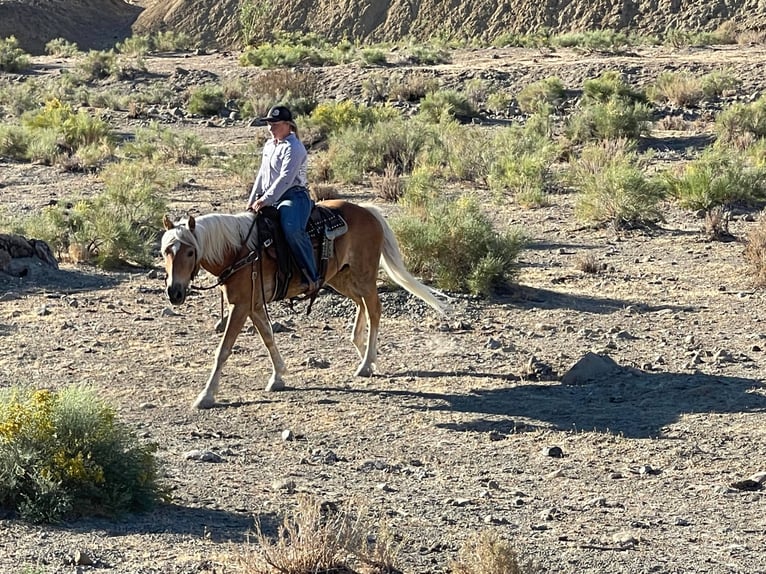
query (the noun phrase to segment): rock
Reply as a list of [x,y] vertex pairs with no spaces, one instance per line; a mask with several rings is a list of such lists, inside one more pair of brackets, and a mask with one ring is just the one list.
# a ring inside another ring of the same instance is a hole
[[201,462],[218,463],[223,462],[223,458],[217,454],[211,451],[193,450],[184,454],[184,458],[187,460],[193,460]]
[[87,551],[83,550],[77,550],[73,557],[73,564],[79,566],[91,566],[95,565],[95,561]]
[[562,384],[567,385],[582,385],[589,382],[606,378],[621,370],[621,366],[608,356],[594,353],[588,352],[567,371],[563,376],[561,380]]
[[271,483],[272,490],[277,491],[283,491],[289,494],[293,494],[296,490],[296,484],[293,480],[289,479],[277,479]]
[[281,436],[282,440],[287,442],[289,441],[293,441],[295,438],[295,436],[291,429],[286,429],[282,431]]
[[542,452],[544,456],[556,458],[563,458],[564,456],[563,450],[558,446],[549,446],[543,448]]

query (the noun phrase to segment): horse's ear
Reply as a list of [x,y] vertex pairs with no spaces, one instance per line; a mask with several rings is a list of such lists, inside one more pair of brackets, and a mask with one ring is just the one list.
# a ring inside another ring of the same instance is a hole
[[194,217],[190,215],[188,218],[187,225],[189,230],[193,232],[195,228],[196,224]]
[[163,225],[166,231],[174,228],[174,225],[170,218],[169,218],[167,214],[165,214],[163,218]]

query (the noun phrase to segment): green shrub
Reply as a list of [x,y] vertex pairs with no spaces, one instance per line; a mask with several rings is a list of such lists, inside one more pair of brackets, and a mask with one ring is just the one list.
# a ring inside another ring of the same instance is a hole
[[316,105],[310,116],[310,121],[325,135],[336,133],[350,127],[367,127],[382,121],[394,120],[400,116],[400,112],[389,106],[368,106],[364,104],[357,104],[350,100],[344,100],[337,102],[329,101]]
[[18,126],[12,125],[0,124],[0,155],[17,159],[25,159],[28,146],[28,136],[26,130]]
[[414,129],[412,123],[407,123],[399,118],[391,120],[378,122],[368,127],[349,127],[330,136],[328,153],[333,180],[351,183],[359,183],[367,172],[381,173],[389,165],[395,165],[399,174],[407,174],[413,169],[419,156],[430,139],[430,132],[423,126]]
[[647,177],[644,172],[645,160],[637,155],[633,144],[627,140],[613,140],[589,145],[583,148],[580,157],[571,164],[568,175],[569,181],[579,192],[575,211],[578,218],[587,221],[611,225],[617,228],[623,228],[650,225],[662,219],[659,203],[664,198],[664,190],[660,182]]
[[247,48],[240,57],[240,64],[244,66],[256,66],[264,68],[291,67],[299,65],[314,66],[320,66],[331,62],[329,54],[310,46],[267,43]]
[[615,97],[632,102],[642,102],[646,100],[645,94],[633,89],[623,78],[620,72],[613,70],[611,71],[606,71],[596,78],[587,79],[583,83],[583,99],[586,104],[597,103],[606,103]]
[[444,121],[433,125],[433,142],[426,147],[426,152],[420,161],[425,165],[440,170],[445,177],[452,180],[472,181],[481,184],[486,184],[490,166],[495,157],[494,151],[487,145],[488,131],[474,126],[461,125],[454,121]]
[[660,103],[669,102],[680,107],[686,107],[697,106],[704,96],[703,84],[701,78],[687,72],[663,72],[657,78],[653,84],[647,90],[647,95],[651,101]]
[[188,104],[188,109],[191,114],[206,116],[213,116],[218,114],[225,106],[226,99],[223,90],[220,86],[212,85],[204,85],[194,89],[190,93]]
[[[38,111],[25,113],[22,117],[22,125],[30,131],[31,139],[50,137],[51,132],[55,134],[57,145],[62,148],[62,153],[72,153],[82,146],[97,143],[110,143],[113,138],[111,134],[111,127],[105,120],[91,116],[84,108],[74,112],[71,106],[56,99],[52,99],[47,101],[44,107]],[[32,140],[29,145],[33,145]]]
[[432,66],[433,65],[450,63],[451,59],[449,53],[445,50],[437,47],[427,46],[411,46],[405,50],[404,55],[407,62],[414,65]]
[[563,100],[565,92],[563,84],[559,78],[555,77],[549,77],[530,84],[521,89],[517,97],[517,101],[522,112],[529,114],[536,113],[542,108],[548,106],[558,107]]
[[419,275],[434,282],[439,289],[469,292],[476,294],[489,295],[501,288],[514,277],[516,270],[515,262],[524,242],[520,231],[513,229],[500,234],[494,231],[490,222],[482,212],[478,203],[466,196],[454,202],[434,201],[427,208],[416,213],[405,213],[392,220],[391,224],[395,231],[409,268]]
[[574,142],[584,142],[596,140],[626,138],[636,138],[648,132],[651,113],[650,109],[646,104],[639,102],[632,102],[613,95],[607,102],[587,104],[570,117],[566,130],[569,138]]
[[464,93],[449,89],[447,90],[439,90],[426,94],[421,103],[418,113],[419,117],[427,122],[436,123],[446,119],[458,118],[462,120],[466,120],[476,115],[477,112]]
[[363,48],[360,52],[360,58],[363,64],[369,66],[376,66],[385,65],[387,61],[386,53],[381,49],[373,47],[366,48]]
[[593,50],[604,50],[613,51],[619,48],[633,44],[633,43],[625,33],[610,30],[595,30],[591,31],[567,33],[554,36],[550,39],[553,46],[566,47],[580,47]]
[[117,55],[113,50],[107,51],[103,51],[89,50],[78,62],[76,71],[81,79],[85,82],[106,78],[110,76],[115,68],[117,60]]
[[136,35],[127,38],[123,41],[116,44],[115,48],[119,53],[134,57],[142,57],[147,55],[151,48],[151,38],[147,35]]
[[724,108],[716,117],[715,128],[720,144],[735,144],[744,140],[745,145],[738,147],[745,147],[751,144],[753,139],[758,139],[766,137],[766,94],[750,104],[740,103],[735,103]]
[[33,79],[29,79],[23,82],[5,82],[3,77],[0,75],[0,117],[7,116],[18,117],[27,111],[39,108],[46,94],[51,88],[42,83]]
[[496,47],[510,47],[541,48],[551,46],[551,37],[549,32],[545,30],[541,30],[534,34],[503,33],[498,36],[492,41],[492,45]]
[[135,159],[146,159],[156,162],[171,162],[190,165],[197,165],[209,152],[206,147],[196,135],[189,133],[177,133],[155,122],[151,122],[148,127],[136,129],[135,139],[123,145],[122,150],[126,156]]
[[741,155],[720,149],[708,149],[698,158],[688,163],[676,173],[669,171],[664,174],[667,188],[671,196],[675,198],[682,207],[694,210],[703,210],[709,213],[714,207],[725,206],[736,201],[750,201],[763,198],[766,173],[762,169],[751,167]]
[[549,137],[549,119],[544,110],[541,114],[533,115],[524,127],[512,126],[497,132],[491,143],[492,156],[487,180],[491,189],[499,200],[510,193],[520,205],[527,207],[547,205],[546,183],[550,175],[551,166],[559,154],[558,146]]
[[79,53],[79,49],[76,43],[67,40],[59,37],[49,41],[45,47],[46,53],[59,57],[74,57]]
[[257,44],[264,41],[269,41],[273,39],[274,35],[274,27],[275,3],[270,0],[244,0],[240,3],[239,12],[239,17],[240,29],[244,46],[249,46]]
[[701,79],[702,89],[703,93],[706,98],[716,98],[721,96],[724,92],[735,89],[740,85],[740,81],[731,71],[725,70],[717,70],[704,75]]
[[166,30],[168,31],[159,31],[150,37],[150,44],[152,51],[161,52],[172,52],[188,50],[192,48],[194,44],[191,38],[186,32],[180,31]]
[[6,38],[0,38],[0,71],[11,72],[16,72],[27,68],[30,64],[30,60],[29,55],[20,48],[17,40],[14,35]]
[[166,496],[159,482],[159,466],[154,456],[154,446],[141,444],[131,430],[117,419],[115,410],[100,399],[95,392],[82,387],[71,387],[55,393],[47,390],[0,389],[0,507],[16,512],[23,518],[35,522],[53,522],[68,518],[87,515],[113,515],[128,511],[147,510]]

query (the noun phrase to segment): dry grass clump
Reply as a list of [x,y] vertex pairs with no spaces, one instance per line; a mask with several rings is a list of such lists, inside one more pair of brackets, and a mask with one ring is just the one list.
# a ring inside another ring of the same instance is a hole
[[577,259],[576,264],[577,269],[584,273],[591,274],[597,274],[603,269],[603,265],[599,263],[597,259],[594,255],[589,253],[584,255]]
[[375,537],[368,538],[361,512],[354,512],[348,507],[340,508],[304,494],[300,497],[294,514],[284,520],[275,533],[269,533],[260,521],[256,524],[255,543],[251,549],[235,558],[235,562],[245,574],[318,574],[322,573],[355,574],[361,571],[371,574],[391,574],[399,572],[393,565],[401,545],[384,526]]
[[524,568],[519,564],[517,556],[513,549],[495,533],[491,531],[484,531],[477,534],[466,543],[461,549],[457,559],[450,564],[450,571],[454,574],[523,574],[532,572],[531,568]]
[[756,227],[747,236],[745,252],[744,253],[745,259],[751,267],[754,278],[754,282],[757,287],[762,287],[766,286],[766,218],[762,214]]
[[393,164],[389,164],[384,169],[382,175],[375,175],[371,176],[372,187],[378,197],[389,203],[397,203],[402,196],[404,187],[400,176],[397,172],[397,167]]

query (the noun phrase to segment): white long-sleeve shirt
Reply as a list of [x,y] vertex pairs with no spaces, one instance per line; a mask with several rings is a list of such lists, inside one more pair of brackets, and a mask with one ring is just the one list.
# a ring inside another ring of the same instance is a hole
[[280,141],[270,138],[264,145],[261,164],[248,201],[248,206],[260,197],[266,205],[275,205],[287,190],[295,186],[307,186],[307,152],[304,145],[292,131],[287,137]]

